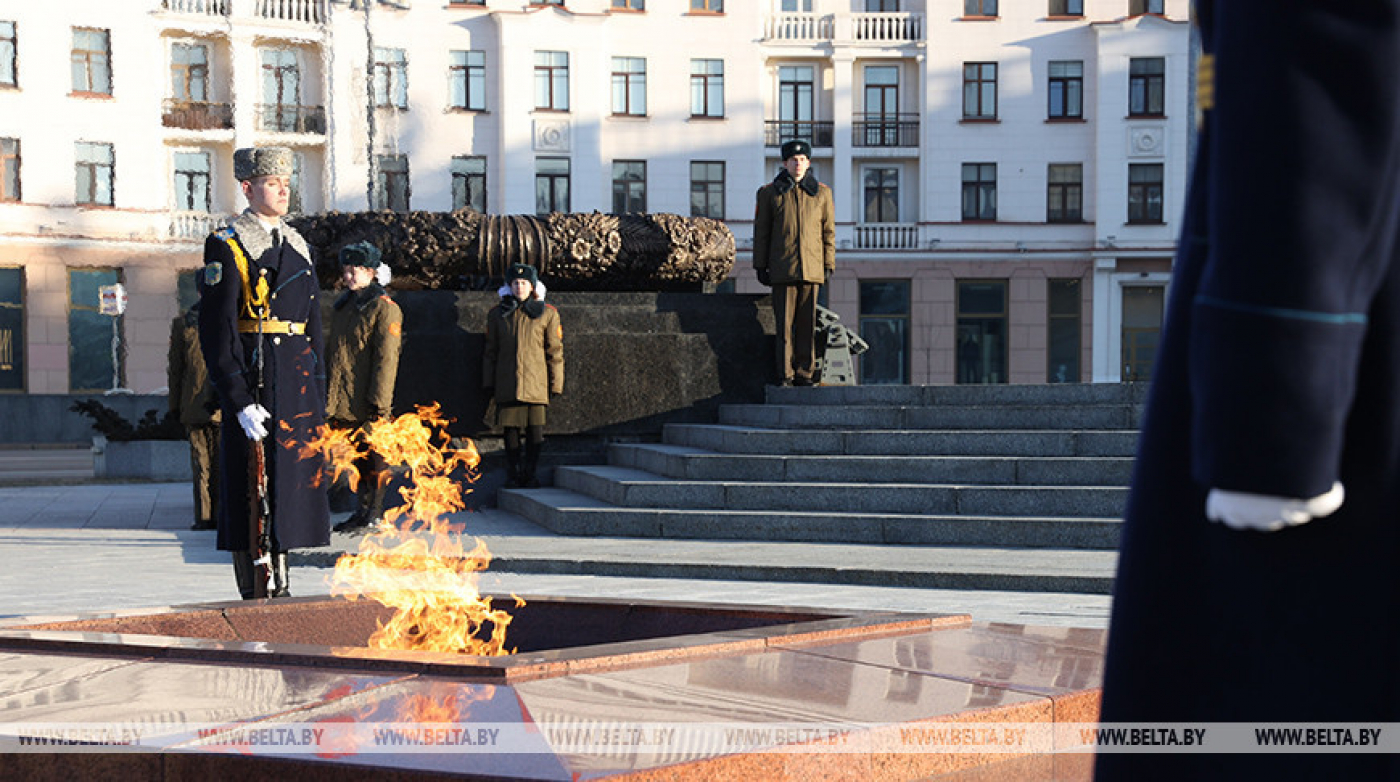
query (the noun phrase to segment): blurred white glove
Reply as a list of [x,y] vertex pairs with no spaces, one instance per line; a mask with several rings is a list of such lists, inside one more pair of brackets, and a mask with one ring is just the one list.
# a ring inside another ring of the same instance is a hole
[[250,440],[259,441],[266,437],[268,432],[263,423],[271,418],[271,414],[259,404],[250,404],[237,414],[237,420]]
[[1209,492],[1206,502],[1206,514],[1208,519],[1221,522],[1233,529],[1272,532],[1288,526],[1296,526],[1333,513],[1344,503],[1344,487],[1336,481],[1330,491],[1316,497],[1303,499],[1235,492],[1213,489]]

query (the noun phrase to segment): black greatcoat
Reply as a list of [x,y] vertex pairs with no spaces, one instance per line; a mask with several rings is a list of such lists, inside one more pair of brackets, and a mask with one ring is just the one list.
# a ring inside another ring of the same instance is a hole
[[256,394],[258,335],[238,333],[237,324],[242,306],[242,284],[231,247],[215,233],[206,238],[199,339],[223,411],[221,508],[217,545],[220,550],[248,550],[250,442],[237,420],[237,412],[258,401],[273,415],[265,424],[272,442],[267,461],[272,508],[274,550],[321,546],[329,544],[329,510],[324,482],[318,485],[324,461],[320,456],[298,458],[295,446],[306,443],[324,420],[325,380],[321,315],[317,298],[318,286],[308,248],[298,233],[284,224],[278,230],[285,239],[274,249],[268,231],[247,211],[231,223],[250,262],[250,276],[266,268],[271,292],[270,315],[275,319],[306,323],[305,335],[263,335],[263,392]]
[[[1205,118],[1175,270],[1167,323],[1150,394],[1122,539],[1106,666],[1102,718],[1106,722],[1400,722],[1400,300],[1396,218],[1400,217],[1400,0],[1230,0],[1197,3],[1204,50],[1214,54],[1214,100]],[[1099,754],[1098,780],[1189,779],[1397,779],[1396,756],[1346,754],[1288,755],[1275,753],[1218,755]],[[1209,489],[1309,498],[1326,492],[1336,480],[1345,484],[1346,501],[1334,515],[1273,533],[1233,530],[1203,517]]]

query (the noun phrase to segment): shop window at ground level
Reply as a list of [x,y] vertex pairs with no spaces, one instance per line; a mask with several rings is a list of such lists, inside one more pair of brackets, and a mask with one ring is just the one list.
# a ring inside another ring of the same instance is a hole
[[1164,309],[1164,286],[1128,286],[1123,288],[1122,311],[1122,359],[1121,380],[1126,381],[1150,381],[1160,338]]
[[1007,282],[1003,279],[957,282],[957,318],[956,379],[959,384],[998,384],[1007,382]]
[[910,284],[908,280],[874,280],[860,282],[860,335],[870,347],[860,357],[860,382],[865,385],[908,383]]
[[1047,383],[1079,382],[1080,377],[1081,331],[1081,281],[1077,279],[1051,279],[1047,281],[1048,295],[1048,350]]
[[[120,356],[114,357],[113,338],[121,336],[120,319],[101,314],[99,287],[120,283],[120,271],[115,269],[69,269],[69,390],[75,393],[103,391],[124,386],[124,379],[120,375]],[[124,345],[124,340],[118,339],[118,348]]]
[[24,319],[23,296],[24,283],[23,270],[18,268],[0,268],[0,391],[24,391]]

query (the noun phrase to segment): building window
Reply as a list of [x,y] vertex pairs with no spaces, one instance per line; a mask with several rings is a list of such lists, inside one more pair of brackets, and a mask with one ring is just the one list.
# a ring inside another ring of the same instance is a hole
[[282,132],[297,132],[307,128],[307,123],[302,115],[300,91],[300,67],[295,52],[287,49],[263,49],[261,60],[263,103],[259,127],[263,130]]
[[1165,59],[1160,57],[1132,58],[1130,62],[1130,97],[1129,116],[1160,116],[1164,114],[1164,101]]
[[963,70],[963,115],[965,119],[995,119],[997,115],[997,65],[993,63],[965,63]]
[[1133,16],[1145,14],[1164,14],[1164,0],[1129,0],[1129,15]]
[[962,168],[962,219],[966,221],[996,221],[996,163],[963,163]]
[[725,163],[714,161],[691,161],[690,169],[691,216],[707,217],[720,220],[724,219],[725,209]]
[[24,277],[22,268],[0,268],[0,391],[24,391],[24,306],[23,301]]
[[1083,197],[1083,183],[1082,164],[1050,164],[1048,168],[1047,181],[1047,223],[1078,223],[1083,221],[1082,201]]
[[877,223],[898,222],[899,217],[898,208],[899,193],[897,168],[867,168],[864,173],[864,223]]
[[100,287],[120,283],[120,272],[115,269],[69,269],[69,316],[68,320],[69,368],[69,390],[74,393],[96,392],[124,386],[120,363],[114,355],[114,336],[119,351],[121,344],[121,317],[101,314]]
[[172,99],[178,102],[208,102],[208,47],[200,44],[174,43],[171,47]]
[[784,13],[812,13],[812,0],[782,0],[780,10]]
[[642,161],[620,161],[613,161],[612,171],[613,193],[613,214],[642,213],[646,212],[646,163]]
[[398,212],[406,212],[410,210],[410,193],[409,164],[407,156],[402,154],[380,155],[378,159],[378,173],[376,199],[376,208]]
[[691,59],[691,117],[724,117],[724,75],[723,60],[713,59]]
[[611,0],[611,7],[617,9],[641,11],[645,10],[645,0]]
[[[894,12],[900,12],[899,8],[900,0],[865,0],[865,11],[869,13]],[[810,13],[810,3],[807,9]]]
[[302,184],[304,180],[303,172],[305,155],[301,152],[294,151],[292,155],[292,172],[289,178],[289,187],[288,214],[301,214],[304,210],[303,193]]
[[20,169],[21,159],[19,138],[0,138],[0,201],[21,201],[21,190]]
[[1128,210],[1128,223],[1163,223],[1163,182],[1164,166],[1160,164],[1129,164]]
[[407,67],[405,50],[376,47],[374,51],[374,101],[376,107],[404,109],[408,109],[407,92]]
[[964,0],[964,15],[970,17],[994,17],[998,15],[998,5],[997,0]]
[[696,11],[718,13],[723,13],[723,0],[690,0],[690,8],[692,12]]
[[811,123],[813,119],[814,103],[814,67],[809,65],[779,66],[779,114],[780,126],[779,135],[784,139],[805,138],[811,135]]
[[1049,0],[1048,16],[1083,16],[1083,0]]
[[486,158],[477,156],[455,156],[451,163],[453,209],[469,208],[479,213],[486,213]]
[[1080,377],[1081,333],[1081,281],[1077,279],[1051,279],[1047,281],[1048,321],[1047,383],[1079,382]]
[[1006,383],[1007,308],[1006,304],[1007,284],[1006,280],[979,280],[975,281],[959,281],[956,288],[957,346],[956,350],[957,380],[958,384],[989,384]]
[[112,95],[112,79],[110,57],[110,33],[104,29],[73,28],[71,60],[72,92],[81,94]]
[[480,111],[485,110],[485,57],[483,51],[452,51],[449,69],[449,78],[451,94],[450,102],[451,108]]
[[646,58],[614,57],[612,63],[611,87],[612,91],[612,111],[613,115],[634,116],[643,116],[647,114],[646,93]]
[[543,216],[553,212],[570,212],[570,161],[566,158],[538,158],[536,170],[536,214]]
[[871,348],[860,356],[860,382],[864,385],[901,384],[908,383],[910,298],[910,282],[906,280],[872,280],[861,282],[859,291],[860,311],[859,333]]
[[210,183],[210,155],[205,152],[175,152],[174,157],[174,181],[175,209],[179,211],[209,212],[211,208]]
[[81,205],[99,205],[110,206],[114,205],[114,149],[111,144],[101,143],[77,142],[75,146],[75,203]]
[[1121,381],[1147,381],[1151,379],[1151,371],[1154,364],[1163,326],[1165,290],[1163,286],[1147,285],[1135,285],[1122,287],[1121,368]]
[[12,21],[0,21],[0,87],[17,87],[17,36],[16,23]]
[[1083,61],[1051,61],[1048,65],[1049,80],[1048,87],[1049,100],[1048,115],[1049,119],[1081,119],[1083,115]]
[[535,109],[540,110],[568,111],[569,106],[569,83],[568,52],[536,51],[534,55],[535,69]]

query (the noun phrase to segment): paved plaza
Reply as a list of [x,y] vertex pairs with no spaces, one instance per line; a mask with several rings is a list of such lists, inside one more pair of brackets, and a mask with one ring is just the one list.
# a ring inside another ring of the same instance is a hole
[[[78,454],[10,451],[0,455],[0,465],[11,479],[24,470],[23,484],[0,487],[0,616],[55,615],[237,599],[228,554],[215,550],[214,532],[191,532],[192,496],[185,483],[99,484],[65,461],[80,460]],[[480,586],[486,592],[586,597],[621,597],[936,612],[966,612],[981,621],[1102,628],[1108,621],[1109,597],[1101,595],[932,589],[803,583],[509,572],[486,571]],[[576,551],[597,563],[623,565],[640,550],[688,561],[771,557],[829,567],[834,559],[856,566],[884,558],[896,563],[919,558],[920,547],[692,540],[687,541],[563,537],[511,514],[490,509],[457,514],[453,519],[479,538],[505,563]],[[356,550],[359,538],[336,534],[329,549],[293,553],[292,593],[301,597],[329,593],[330,565],[338,552]]]

